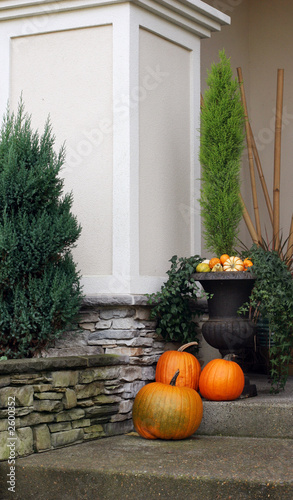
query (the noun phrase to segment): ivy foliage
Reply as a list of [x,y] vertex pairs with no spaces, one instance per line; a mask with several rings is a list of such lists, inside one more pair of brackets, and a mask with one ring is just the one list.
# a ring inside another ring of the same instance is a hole
[[63,332],[67,324],[71,322],[80,308],[82,295],[80,283],[80,277],[70,252],[82,231],[76,218],[71,212],[73,200],[72,194],[63,194],[63,181],[59,175],[65,159],[65,152],[63,146],[57,155],[54,150],[55,139],[48,119],[42,135],[31,129],[31,117],[25,113],[23,102],[21,100],[16,114],[10,112],[9,107],[3,119],[0,134],[0,319],[0,357],[15,358],[33,356],[34,352],[43,347]]
[[203,233],[207,249],[211,251],[213,255],[218,256],[223,254],[234,255],[239,223],[242,216],[242,205],[239,197],[240,191],[240,177],[241,159],[244,143],[244,111],[241,103],[239,87],[237,80],[233,78],[230,61],[222,50],[219,54],[220,60],[219,64],[213,64],[207,78],[208,87],[204,95],[204,102],[201,112],[200,156],[201,170],[201,195],[200,199],[201,213],[204,229]]
[[148,303],[153,306],[151,313],[151,318],[157,320],[157,325],[156,332],[168,341],[179,341],[183,343],[194,341],[198,341],[198,324],[194,319],[202,314],[200,308],[195,306],[200,290],[196,282],[191,275],[196,272],[196,267],[203,259],[197,255],[187,258],[179,258],[175,255],[170,259],[171,265],[170,269],[167,271],[168,279],[161,288],[159,292],[148,295]]
[[248,270],[256,276],[256,281],[250,298],[250,302],[241,308],[242,313],[252,307],[255,316],[261,313],[262,317],[268,319],[270,332],[273,332],[273,342],[270,347],[270,368],[271,386],[272,392],[277,392],[284,388],[288,377],[289,363],[292,358],[293,338],[293,282],[292,275],[284,261],[280,257],[279,252],[267,250],[259,246],[254,245],[249,252],[249,256],[253,261],[254,265]]

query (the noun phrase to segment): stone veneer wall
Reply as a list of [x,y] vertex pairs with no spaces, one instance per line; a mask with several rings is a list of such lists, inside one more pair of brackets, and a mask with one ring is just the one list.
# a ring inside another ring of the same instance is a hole
[[[132,430],[131,412],[133,400],[139,388],[152,379],[154,374],[152,367],[138,367],[129,364],[128,356],[115,356],[107,354],[81,357],[77,356],[39,359],[13,360],[0,362],[0,459],[5,460],[82,442],[88,440],[124,433]],[[16,403],[10,409],[8,419],[8,401]],[[10,443],[15,443],[15,448],[7,447]]]
[[24,456],[35,452],[39,452],[116,434],[123,434],[133,429],[132,420],[132,407],[135,396],[141,387],[155,379],[155,366],[160,355],[167,349],[177,349],[180,344],[168,344],[155,333],[156,322],[150,320],[150,307],[145,296],[137,295],[100,295],[85,298],[80,313],[76,327],[66,332],[45,350],[40,351],[35,359],[0,361],[0,461],[9,459],[8,437],[8,417],[7,402],[9,397],[15,397],[16,456]]
[[131,414],[133,401],[139,389],[148,382],[154,380],[156,362],[166,346],[165,342],[155,334],[155,322],[149,319],[150,309],[145,296],[118,295],[114,296],[103,295],[85,298],[76,327],[66,333],[34,359],[0,361],[0,461],[9,459],[8,437],[8,414],[7,403],[9,397],[15,397],[16,456],[22,456],[85,441],[127,432],[133,429]]
[[155,322],[150,320],[151,307],[147,303],[147,298],[143,295],[120,295],[102,295],[88,296],[84,299],[76,328],[70,331],[66,332],[47,349],[39,353],[39,357],[44,357],[76,355],[110,354],[129,355],[131,365],[136,365],[139,373],[139,366],[149,366],[154,365],[165,347],[165,342],[155,332]]

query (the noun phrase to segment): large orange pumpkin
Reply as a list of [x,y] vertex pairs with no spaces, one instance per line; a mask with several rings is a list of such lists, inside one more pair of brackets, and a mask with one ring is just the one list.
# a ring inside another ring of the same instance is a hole
[[157,382],[150,383],[144,386],[137,394],[134,401],[132,414],[133,422],[135,429],[143,438],[150,439],[156,439],[175,440],[184,439],[192,435],[198,428],[201,422],[203,413],[203,406],[201,398],[195,390],[185,387],[176,387],[176,379],[179,373],[178,370],[172,380],[170,385]]
[[209,400],[222,401],[234,400],[240,396],[243,390],[245,382],[244,374],[240,366],[235,362],[229,359],[229,354],[227,359],[215,359],[209,362],[203,369],[200,376],[199,385],[199,389],[201,396]]
[[156,374],[155,376],[156,382],[162,382],[168,385],[177,369],[180,372],[176,383],[177,387],[189,387],[198,391],[199,378],[201,370],[200,364],[197,358],[193,355],[191,353],[185,352],[185,349],[192,345],[198,345],[198,342],[191,342],[182,346],[176,351],[175,350],[165,351],[159,358],[156,368]]

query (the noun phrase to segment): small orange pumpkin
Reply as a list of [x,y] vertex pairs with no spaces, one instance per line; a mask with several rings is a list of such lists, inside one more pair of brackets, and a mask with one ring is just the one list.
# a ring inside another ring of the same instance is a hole
[[180,371],[177,371],[169,385],[158,382],[149,383],[140,389],[135,398],[133,406],[132,415],[133,423],[136,430],[143,438],[150,439],[158,439],[175,440],[184,439],[192,435],[198,428],[201,422],[203,413],[203,406],[201,398],[195,390],[187,387],[176,387],[176,380]]
[[235,362],[231,360],[231,355],[227,355],[224,359],[215,359],[209,362],[203,369],[200,376],[199,389],[201,396],[209,400],[218,401],[227,401],[237,399],[241,394],[243,390],[245,382],[244,374],[240,366]]
[[220,261],[221,265],[223,266],[227,259],[229,259],[229,255],[227,254],[223,254],[222,256],[221,254]]
[[212,257],[214,258],[210,259],[209,264],[210,268],[212,269],[216,264],[220,263],[220,259],[216,257]]
[[233,257],[228,257],[230,258],[226,260],[223,266],[223,270],[226,271],[242,271],[244,270],[244,266],[243,262],[240,258],[236,256],[231,256]]
[[250,259],[246,258],[246,260],[245,258],[243,262],[244,266],[244,270],[247,270],[247,268],[253,266],[253,262]]
[[177,387],[189,387],[193,389],[198,390],[201,367],[197,358],[190,353],[183,351],[191,345],[198,345],[198,342],[191,342],[180,347],[177,351],[173,350],[165,351],[160,357],[157,363],[156,370],[155,381],[169,384],[172,377],[177,369],[180,372],[176,383]]

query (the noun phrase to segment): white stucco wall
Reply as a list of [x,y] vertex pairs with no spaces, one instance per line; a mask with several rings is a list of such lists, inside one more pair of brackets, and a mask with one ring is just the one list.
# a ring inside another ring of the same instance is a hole
[[77,246],[74,250],[74,256],[84,275],[99,274],[111,274],[112,266],[112,106],[112,26],[101,26],[90,28],[70,30],[13,38],[11,45],[11,72],[10,99],[12,107],[16,109],[21,93],[27,110],[32,116],[32,126],[42,130],[49,113],[58,149],[65,140],[66,146],[66,162],[60,175],[65,179],[64,192],[72,191],[74,195],[73,212],[77,214],[83,230]]
[[27,111],[32,117],[32,126],[42,131],[49,113],[56,140],[56,150],[66,141],[66,164],[61,174],[64,179],[64,190],[73,192],[74,201],[73,210],[82,226],[82,234],[74,251],[74,257],[81,272],[85,294],[142,294],[158,290],[166,278],[170,258],[175,254],[186,256],[201,252],[200,219],[197,203],[199,192],[198,134],[200,107],[200,41],[229,22],[229,18],[199,0],[166,2],[141,0],[138,7],[135,1],[99,2],[88,0],[86,8],[81,0],[51,2],[36,0],[32,2],[17,1],[0,6],[0,112],[4,113],[8,99],[15,110],[21,94]]
[[[154,82],[154,87],[140,105],[139,137],[140,161],[139,203],[140,221],[139,231],[140,237],[140,274],[145,275],[162,275],[166,270],[166,257],[170,258],[174,255],[184,256],[200,251],[200,231],[192,240],[191,225],[195,224],[191,208],[195,193],[192,187],[194,175],[194,160],[191,156],[191,117],[192,111],[190,86],[192,81],[191,51],[144,30],[140,30],[140,76],[143,82],[148,68],[160,68],[160,74],[157,82]],[[200,42],[198,38],[198,51],[195,57],[199,57],[199,48]]]

